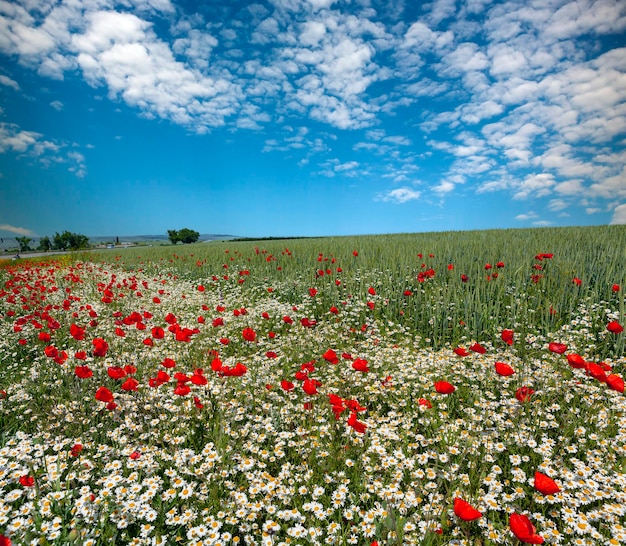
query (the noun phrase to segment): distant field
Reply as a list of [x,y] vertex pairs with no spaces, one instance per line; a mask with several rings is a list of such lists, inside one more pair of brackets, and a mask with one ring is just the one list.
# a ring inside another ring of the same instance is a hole
[[0,271],[0,534],[16,544],[296,544],[419,545],[618,544],[626,542],[626,403],[624,395],[626,300],[626,227],[601,227],[490,231],[308,239],[218,242],[108,250],[2,264]]

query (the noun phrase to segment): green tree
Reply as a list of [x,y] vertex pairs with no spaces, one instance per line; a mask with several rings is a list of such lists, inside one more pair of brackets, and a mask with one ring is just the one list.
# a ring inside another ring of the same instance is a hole
[[86,235],[65,231],[61,234],[57,233],[53,236],[53,241],[52,245],[55,250],[77,250],[89,247],[89,239]]
[[188,244],[197,242],[200,236],[199,232],[188,228],[184,228],[178,231],[174,230],[168,230],[168,238],[172,244],[176,244],[180,241],[184,244]]
[[179,240],[178,236],[178,232],[175,230],[168,230],[167,233],[168,233],[168,237],[171,243],[175,245]]
[[16,241],[17,241],[20,247],[20,252],[25,252],[31,250],[29,243],[30,243],[32,239],[28,237],[24,236],[25,237],[16,237]]
[[39,245],[37,249],[41,251],[47,252],[52,248],[52,244],[49,237],[45,236],[40,239]]

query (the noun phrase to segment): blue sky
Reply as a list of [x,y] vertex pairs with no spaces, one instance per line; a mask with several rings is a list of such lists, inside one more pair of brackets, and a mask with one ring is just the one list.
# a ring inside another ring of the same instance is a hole
[[626,223],[626,4],[621,0],[533,1],[439,0],[429,3],[400,0],[282,0],[197,2],[165,0],[21,0],[0,3],[0,236],[43,236],[66,230],[92,235],[158,234],[185,226],[206,233],[258,236],[329,235]]

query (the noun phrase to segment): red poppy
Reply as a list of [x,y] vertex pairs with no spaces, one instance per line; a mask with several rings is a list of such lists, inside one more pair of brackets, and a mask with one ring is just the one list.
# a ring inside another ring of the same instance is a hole
[[126,371],[122,368],[117,366],[111,366],[107,368],[107,373],[109,377],[115,380],[118,380],[123,378],[127,375]]
[[294,384],[291,382],[286,380],[282,380],[280,384],[282,389],[287,392],[294,390]]
[[317,289],[313,288],[309,288],[309,294],[311,297],[315,297],[317,294]]
[[223,326],[224,325],[224,321],[222,317],[216,317],[212,322],[212,326],[215,327]]
[[138,451],[133,451],[129,456],[130,459],[132,460],[136,460],[140,458],[141,457],[141,453]]
[[470,521],[475,520],[481,517],[482,513],[473,507],[467,502],[460,498],[456,497],[453,504],[454,512],[461,520],[466,521]]
[[624,380],[619,376],[615,374],[611,374],[606,377],[606,382],[610,389],[623,393],[624,393],[625,387]]
[[461,278],[462,282],[466,283],[469,279],[469,277],[467,275],[463,274],[462,273]]
[[49,333],[45,332],[39,332],[38,337],[39,340],[46,343],[50,342],[51,338],[51,336]]
[[78,456],[81,452],[83,450],[83,446],[80,444],[76,444],[71,448],[70,453],[70,455],[73,457],[78,457]]
[[558,486],[556,482],[546,475],[536,470],[534,478],[534,488],[538,491],[543,495],[553,495],[561,491],[560,487]]
[[19,481],[22,486],[26,487],[30,487],[34,486],[35,482],[34,477],[29,475],[22,475],[24,476],[20,476]]
[[553,343],[549,343],[548,348],[551,352],[558,354],[563,354],[567,349],[567,345],[561,343],[551,342]]
[[469,348],[470,350],[479,354],[485,354],[487,350],[482,345],[478,343],[473,343]]
[[504,262],[500,261],[499,260],[496,264],[496,267],[499,268],[504,268],[505,266]]
[[508,364],[503,362],[496,362],[495,365],[495,370],[498,375],[505,376],[510,376],[514,374],[515,372],[513,368]]
[[11,546],[12,543],[11,542],[10,538],[4,535],[0,534],[0,546]]
[[93,355],[97,357],[105,357],[108,350],[108,343],[104,339],[100,338],[96,338],[91,342],[94,348]]
[[78,377],[82,379],[86,379],[87,378],[92,377],[93,373],[91,369],[87,366],[76,366],[75,369],[75,375]]
[[585,368],[586,363],[584,359],[578,354],[572,353],[574,354],[571,354],[567,355],[567,360],[569,365],[573,368],[580,369]]
[[418,401],[418,405],[423,406],[424,406],[429,409],[433,407],[432,406],[431,402],[424,398],[419,398]]
[[169,369],[173,368],[176,366],[176,362],[172,359],[168,357],[166,357],[161,363],[162,366]]
[[524,403],[530,400],[532,396],[535,392],[532,388],[525,386],[518,388],[515,394],[516,399],[521,403]]
[[107,403],[113,402],[113,395],[111,391],[107,388],[103,386],[102,386],[97,389],[95,396],[96,400]]
[[80,327],[73,323],[70,326],[70,335],[75,339],[79,341],[80,341],[84,340],[85,336],[85,329],[84,327]]
[[620,290],[620,285],[618,284],[613,284],[612,287],[612,291],[615,292],[619,292]]
[[314,380],[308,378],[304,380],[302,387],[305,393],[312,396],[313,395],[317,394],[317,382]]
[[468,356],[470,354],[466,349],[461,347],[458,347],[454,349],[454,353],[459,356],[462,357]]
[[455,386],[450,383],[446,381],[439,381],[434,383],[434,385],[436,392],[443,394],[449,394],[453,393],[456,389]]
[[352,368],[358,371],[366,373],[369,372],[368,363],[368,361],[363,359],[357,358],[352,363]]
[[358,251],[356,250],[353,251],[353,256],[356,256],[354,257],[358,256]]
[[608,331],[614,334],[618,334],[624,331],[624,327],[616,321],[612,321],[608,323],[606,327]]
[[404,296],[409,297],[413,295],[413,292],[411,290],[407,289],[403,292],[403,294]]
[[201,401],[198,397],[194,396],[193,400],[194,402],[195,407],[199,409],[202,409],[204,406]]
[[513,345],[514,339],[514,334],[513,330],[508,329],[504,329],[501,334],[501,339],[509,345]]
[[578,286],[580,286],[582,283],[581,279],[575,277],[575,278],[572,279],[572,283]]
[[514,535],[522,542],[530,544],[541,544],[545,541],[540,535],[536,534],[536,530],[527,516],[515,513],[511,513],[509,519],[510,528]]
[[180,381],[174,389],[174,394],[178,395],[179,396],[185,396],[190,393],[190,387],[185,383],[180,383]]
[[492,269],[492,265],[490,263],[486,263],[484,267],[485,270],[489,270]]
[[332,364],[337,364],[339,361],[338,357],[335,351],[329,348],[326,352],[322,355],[325,360]]
[[137,391],[139,383],[135,378],[131,377],[130,377],[121,385],[121,389],[125,391]]
[[369,287],[368,290],[368,294],[373,296],[376,295],[376,291],[373,287]]
[[293,324],[293,319],[289,316],[285,315],[282,320],[286,324]]
[[605,382],[607,377],[606,372],[601,365],[592,362],[588,362],[585,367],[588,375],[601,382]]
[[367,426],[366,424],[357,420],[357,413],[354,411],[352,411],[346,423],[351,427],[358,433],[362,434],[365,433]]

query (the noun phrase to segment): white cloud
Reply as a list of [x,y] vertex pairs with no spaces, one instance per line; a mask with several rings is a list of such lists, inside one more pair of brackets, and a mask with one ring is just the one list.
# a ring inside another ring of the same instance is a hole
[[550,194],[555,183],[553,175],[549,173],[540,173],[542,174],[531,175],[527,176],[522,183],[517,186],[517,191],[513,196],[514,199],[526,199],[531,196],[538,197],[542,197]]
[[534,211],[530,211],[527,213],[520,214],[514,217],[516,218],[514,219],[522,221],[531,220],[537,218],[538,216]]
[[64,107],[63,103],[61,101],[55,100],[56,101],[52,101],[50,104],[51,107],[58,111],[61,111]]
[[386,194],[377,196],[377,200],[388,202],[393,202],[398,204],[402,204],[414,200],[418,200],[421,195],[421,191],[416,191],[410,188],[406,187],[402,187],[390,191]]
[[626,224],[626,202],[616,207],[613,212],[613,215],[610,222],[611,225]]
[[0,153],[15,153],[20,156],[33,157],[43,165],[49,165],[53,163],[61,163],[68,164],[70,171],[82,178],[86,173],[85,160],[83,155],[73,150],[67,151],[68,145],[61,141],[44,139],[42,134],[32,131],[22,130],[18,125],[0,122]]
[[0,74],[0,85],[2,85],[13,88],[15,91],[19,90],[19,84],[15,81],[7,76]]
[[35,236],[35,233],[31,230],[26,228],[13,226],[8,224],[0,224],[0,231],[7,231],[16,235],[23,236]]

